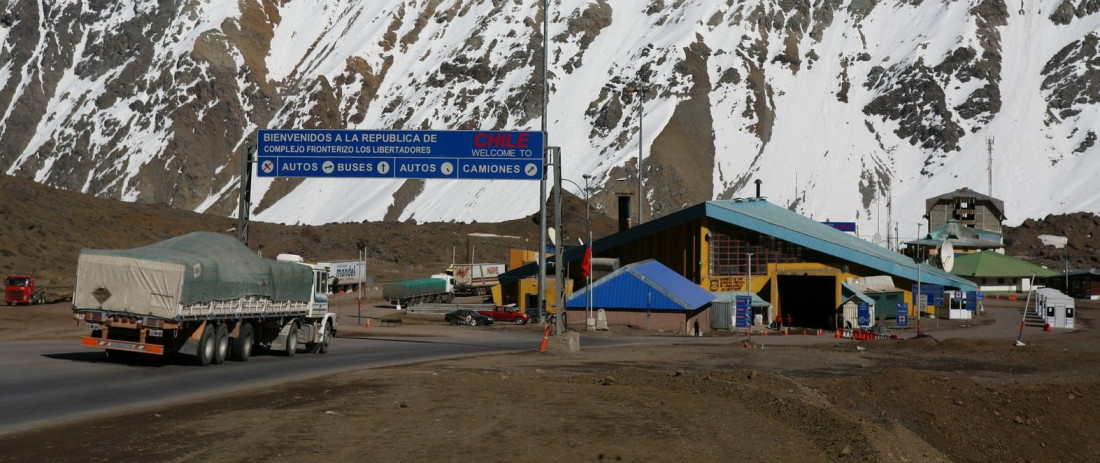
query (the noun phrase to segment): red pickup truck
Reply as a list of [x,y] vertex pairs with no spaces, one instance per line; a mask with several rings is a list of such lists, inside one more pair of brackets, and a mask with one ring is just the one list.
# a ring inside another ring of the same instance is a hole
[[508,306],[498,306],[490,310],[477,311],[479,314],[491,317],[494,321],[503,322],[512,322],[518,325],[526,324],[529,320],[529,316],[525,313],[514,307]]

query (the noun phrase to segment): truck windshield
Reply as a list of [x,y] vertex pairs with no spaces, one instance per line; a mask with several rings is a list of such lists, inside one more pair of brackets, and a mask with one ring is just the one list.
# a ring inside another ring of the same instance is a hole
[[4,281],[6,286],[29,286],[29,278],[8,278]]

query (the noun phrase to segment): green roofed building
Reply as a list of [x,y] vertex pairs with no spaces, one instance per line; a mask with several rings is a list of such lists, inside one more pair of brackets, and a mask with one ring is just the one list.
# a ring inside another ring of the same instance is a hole
[[1008,256],[997,252],[987,250],[976,253],[968,254],[957,254],[954,260],[954,265],[950,273],[970,280],[979,285],[980,290],[986,292],[999,292],[1022,293],[1032,290],[1033,279],[1059,275],[1058,271],[1045,268],[1020,259]]

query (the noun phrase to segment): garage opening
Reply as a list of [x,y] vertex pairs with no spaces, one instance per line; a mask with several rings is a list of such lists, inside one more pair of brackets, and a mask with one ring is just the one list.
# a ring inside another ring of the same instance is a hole
[[835,329],[836,278],[831,276],[778,275],[778,292],[782,313],[791,315],[793,326],[815,329]]

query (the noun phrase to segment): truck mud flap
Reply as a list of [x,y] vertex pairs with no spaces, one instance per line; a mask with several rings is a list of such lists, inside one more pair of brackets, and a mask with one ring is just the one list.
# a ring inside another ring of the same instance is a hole
[[87,347],[100,348],[158,355],[164,355],[164,346],[152,344],[147,344],[90,337],[82,337],[81,345]]

